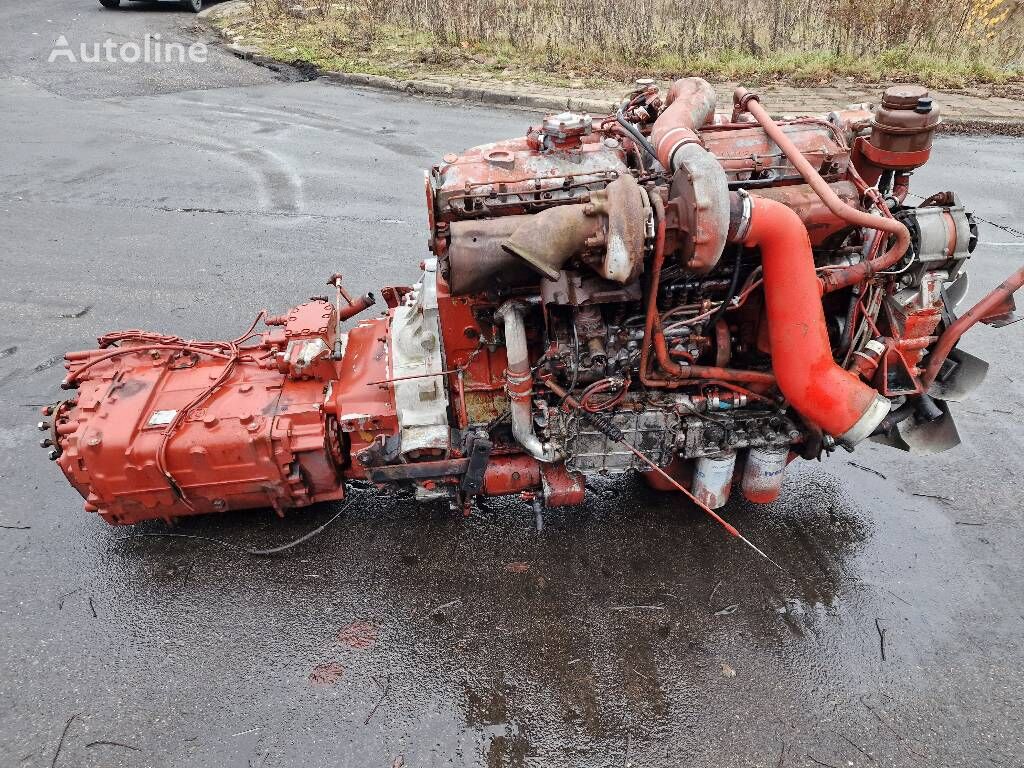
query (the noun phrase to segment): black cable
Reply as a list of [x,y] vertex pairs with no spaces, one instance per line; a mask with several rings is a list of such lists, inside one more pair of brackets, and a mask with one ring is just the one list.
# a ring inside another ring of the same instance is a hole
[[716,310],[708,319],[708,327],[713,328],[717,322],[727,309],[729,304],[735,297],[737,293],[742,264],[743,252],[742,246],[736,245],[736,258],[730,284],[725,298]]
[[327,521],[317,528],[292,541],[277,547],[266,549],[252,549],[244,548],[216,538],[197,535],[173,533],[138,533],[125,536],[121,540],[143,537],[161,537],[195,539],[209,542],[253,556],[271,556],[290,549],[309,540],[320,533],[342,516],[352,502],[350,500],[344,504],[340,510]]

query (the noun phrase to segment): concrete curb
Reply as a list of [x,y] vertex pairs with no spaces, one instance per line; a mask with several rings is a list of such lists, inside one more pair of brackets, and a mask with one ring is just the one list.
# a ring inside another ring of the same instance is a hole
[[[604,115],[614,110],[615,102],[588,98],[558,97],[542,94],[475,87],[462,87],[426,80],[400,80],[384,76],[355,73],[328,72],[320,74],[318,79],[338,85],[366,87],[403,93],[407,95],[433,97],[507,107],[515,107],[547,112],[569,110]],[[982,117],[945,116],[939,129],[941,133],[962,134],[982,133],[1024,138],[1024,121]],[[790,113],[792,110],[779,110],[775,117]],[[281,62],[268,58],[280,67]]]
[[[257,47],[236,44],[209,19],[213,16],[228,16],[249,5],[248,0],[228,0],[203,10],[196,17],[222,40],[224,48],[240,58],[276,71],[286,69],[300,72],[303,79],[317,79],[337,85],[363,87],[389,91],[411,96],[428,97],[544,112],[554,112],[566,110],[602,114],[615,110],[614,101],[608,100],[514,90],[512,84],[505,88],[489,88],[478,85],[460,86],[438,81],[415,79],[405,80],[363,73],[320,72],[311,67],[307,69],[267,56]],[[982,133],[1024,138],[1024,120],[984,116],[958,116],[944,116],[940,132],[959,134]],[[792,109],[779,109],[777,116],[792,113]],[[837,103],[837,109],[846,105]]]
[[983,134],[1011,137],[1024,137],[1024,121],[1018,121],[995,118],[971,118],[970,117],[953,117],[943,118],[943,122],[940,126],[938,132],[956,135]]
[[319,80],[341,85],[369,87],[419,96],[424,96],[544,111],[555,111],[570,110],[595,113],[608,113],[613,107],[613,102],[594,99],[567,97],[554,97],[549,95],[498,89],[490,89],[478,87],[463,87],[427,80],[400,80],[384,76],[352,73],[328,72],[320,75]]

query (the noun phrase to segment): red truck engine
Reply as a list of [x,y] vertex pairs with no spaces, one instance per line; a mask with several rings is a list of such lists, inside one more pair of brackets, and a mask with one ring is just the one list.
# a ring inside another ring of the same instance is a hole
[[730,112],[716,112],[715,92],[701,79],[684,77],[665,92],[641,80],[613,115],[550,115],[523,136],[448,155],[426,175],[430,251],[418,284],[381,289],[386,313],[366,319],[375,296],[351,297],[335,274],[329,292],[276,317],[261,313],[249,331],[228,341],[198,341],[134,330],[106,334],[96,349],[66,354],[68,397],[45,410],[43,444],[92,511],[114,524],[269,506],[280,512],[344,496],[350,479],[413,490],[421,500],[441,500],[463,509],[475,496],[522,494],[539,506],[580,504],[588,476],[640,471],[660,490],[683,487],[710,510],[724,506],[734,488],[756,504],[777,498],[788,462],[855,446],[867,438],[921,454],[946,449],[958,442],[946,401],[961,399],[983,377],[987,364],[956,348],[962,333],[979,321],[997,325],[1014,320],[1012,294],[1024,281],[1023,269],[958,317],[978,230],[954,193],[939,190],[914,207],[907,202],[912,172],[928,161],[940,109],[920,86],[890,87],[879,105],[775,121],[753,93],[738,88]]

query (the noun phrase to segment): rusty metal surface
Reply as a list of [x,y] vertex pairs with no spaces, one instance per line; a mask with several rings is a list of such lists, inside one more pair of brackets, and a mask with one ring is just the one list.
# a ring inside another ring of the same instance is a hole
[[676,196],[682,196],[688,203],[684,219],[688,227],[690,249],[687,265],[699,274],[705,274],[713,268],[721,256],[729,227],[729,206],[726,176],[716,156],[702,144],[697,132],[713,119],[717,95],[709,84],[701,78],[681,78],[673,83],[666,98],[666,106],[652,126],[651,138],[663,167],[674,176],[673,181]]
[[[801,174],[759,125],[741,126],[720,126],[706,126],[701,132],[701,139],[707,149],[719,159],[730,181],[767,179],[801,181]],[[779,124],[784,134],[816,170],[829,181],[839,180],[845,176],[850,160],[851,150],[834,129],[822,120],[805,120]]]
[[570,258],[583,254],[598,235],[603,239],[604,217],[600,215],[590,203],[552,207],[522,219],[509,237],[501,243],[501,247],[523,259],[537,272],[549,280],[556,280],[562,268]]
[[536,272],[521,258],[503,249],[501,245],[527,217],[523,215],[453,222],[450,227],[451,239],[447,252],[447,266],[448,280],[452,295],[463,295],[524,286],[536,281]]
[[713,119],[717,99],[714,89],[706,80],[694,77],[686,77],[674,81],[666,95],[665,106],[652,127],[651,139],[663,167],[673,172],[679,168],[675,155],[679,148],[687,143],[698,141],[696,132]]
[[264,330],[256,345],[206,344],[165,339],[158,345],[130,331],[100,339],[109,348],[66,355],[67,382],[74,381],[76,389],[47,419],[53,424],[58,465],[85,500],[85,509],[114,524],[130,524],[149,519],[171,520],[180,516],[266,506],[281,510],[344,497],[337,453],[328,447],[338,441],[336,422],[322,419],[323,379],[337,376],[337,368],[327,359],[333,346],[335,313],[329,302],[313,301],[292,310],[281,329]]
[[[796,184],[786,186],[751,190],[750,194],[754,197],[762,197],[783,203],[797,214],[807,230],[812,245],[819,246],[834,235],[849,228],[849,224],[831,211],[808,184]],[[833,182],[830,187],[842,202],[852,207],[862,208],[859,191],[851,181]]]
[[552,207],[533,215],[506,216],[494,219],[452,222],[448,251],[453,295],[490,290],[500,286],[519,286],[528,284],[520,264],[524,261],[549,280],[558,280],[568,259],[593,251],[605,253],[597,270],[604,278],[623,284],[633,281],[642,272],[646,217],[645,193],[631,176],[622,176],[590,195],[590,203]]
[[603,241],[605,250],[602,260],[594,268],[600,277],[624,285],[631,283],[643,272],[649,206],[646,191],[642,189],[632,176],[623,176],[609,184],[604,190],[594,193],[591,197],[593,207],[604,214],[607,220]]
[[947,356],[966,331],[979,322],[987,322],[994,313],[998,321],[1014,310],[1013,294],[1024,285],[1024,267],[1021,267],[1009,276],[998,286],[987,294],[946,329],[937,344],[929,358],[927,366],[922,376],[922,382],[926,387],[933,382]]
[[892,267],[906,252],[910,243],[910,235],[905,225],[891,218],[882,216],[876,217],[849,206],[838,199],[821,174],[792,141],[781,127],[775,123],[754,94],[741,87],[736,90],[735,98],[737,105],[743,104],[799,172],[802,178],[810,185],[833,212],[851,224],[875,229],[896,237],[895,243],[880,255],[846,268],[830,271],[820,278],[824,292],[832,292],[861,282],[879,271]]
[[391,465],[370,468],[367,472],[369,479],[375,483],[392,483],[410,480],[445,477],[465,474],[469,466],[469,459],[450,459],[442,461],[433,461]]
[[608,147],[602,142],[586,141],[576,150],[540,153],[524,138],[490,143],[473,148],[460,155],[447,154],[431,176],[438,219],[444,221],[488,215],[521,213],[533,209],[535,201],[579,199],[627,171],[621,146]]

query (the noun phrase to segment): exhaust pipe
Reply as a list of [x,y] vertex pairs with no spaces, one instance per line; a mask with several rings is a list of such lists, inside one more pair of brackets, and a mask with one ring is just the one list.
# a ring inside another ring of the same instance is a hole
[[699,274],[706,274],[717,264],[725,247],[729,225],[729,194],[726,174],[718,160],[703,147],[697,131],[713,119],[716,103],[716,94],[711,85],[702,78],[690,78],[675,80],[666,97],[666,106],[653,125],[651,138],[659,159],[664,167],[674,173],[683,172],[691,189],[695,208],[694,230],[691,234],[695,252],[686,267]]
[[522,222],[501,245],[504,251],[522,259],[548,280],[557,280],[565,263],[571,258],[583,252],[589,241],[602,231],[602,218],[596,214],[592,206],[577,204],[549,208],[530,216],[522,216]]
[[647,195],[632,176],[623,175],[608,184],[605,189],[591,192],[590,203],[552,207],[535,214],[521,217],[522,222],[500,245],[504,251],[520,258],[549,280],[557,280],[566,262],[573,257],[589,251],[602,253],[601,260],[592,267],[605,279],[625,284],[635,279],[643,268]]

